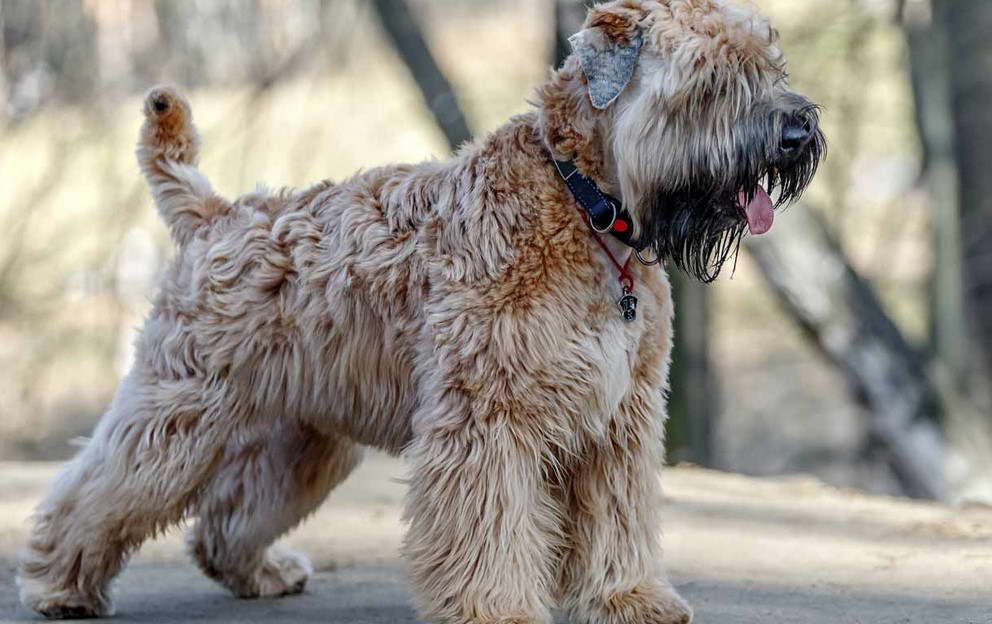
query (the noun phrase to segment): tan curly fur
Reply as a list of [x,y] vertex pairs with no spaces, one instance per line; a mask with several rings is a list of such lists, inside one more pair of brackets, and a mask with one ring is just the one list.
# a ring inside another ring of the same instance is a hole
[[[419,613],[431,622],[548,624],[553,606],[562,605],[577,623],[673,624],[689,622],[692,612],[667,581],[660,562],[658,508],[673,307],[664,270],[635,266],[638,322],[624,324],[615,307],[620,287],[549,160],[549,152],[574,161],[605,188],[634,199],[659,175],[678,175],[700,156],[677,157],[689,149],[720,159],[722,115],[776,87],[780,69],[774,34],[762,18],[717,0],[621,0],[593,9],[585,25],[613,38],[627,37],[634,26],[646,31],[643,57],[628,90],[606,111],[591,107],[579,61],[573,56],[538,91],[533,108],[446,161],[374,168],[339,183],[323,182],[302,191],[257,191],[230,202],[218,196],[196,166],[200,144],[188,103],[173,89],[157,88],[147,96],[137,157],[177,249],[138,341],[136,360],[85,449],[67,466],[38,510],[18,574],[23,604],[51,617],[106,615],[112,611],[108,585],[141,541],[189,515],[199,518],[189,534],[189,551],[203,571],[243,598],[300,592],[312,569],[304,556],[271,545],[311,513],[360,460],[363,444],[406,455],[410,469],[405,553]],[[707,79],[723,85],[726,101],[698,90]],[[679,121],[695,106],[691,128]]]

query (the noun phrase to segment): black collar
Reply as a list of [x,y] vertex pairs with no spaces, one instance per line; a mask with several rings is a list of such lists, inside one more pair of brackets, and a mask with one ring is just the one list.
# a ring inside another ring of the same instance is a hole
[[598,233],[608,233],[625,245],[639,251],[644,248],[636,245],[632,235],[633,223],[631,215],[624,209],[620,200],[602,192],[593,180],[581,174],[573,162],[554,160],[555,167],[571,192],[575,199],[587,214],[590,226]]

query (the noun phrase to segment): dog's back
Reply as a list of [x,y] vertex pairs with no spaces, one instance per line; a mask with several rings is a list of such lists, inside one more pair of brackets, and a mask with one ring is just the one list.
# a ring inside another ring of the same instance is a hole
[[[173,90],[157,89],[150,93],[137,156],[178,248],[138,343],[136,358],[156,377],[221,377],[242,397],[250,397],[252,419],[298,418],[328,432],[342,433],[359,442],[397,453],[408,441],[424,368],[417,360],[433,353],[430,306],[451,295],[437,284],[456,282],[487,290],[506,289],[507,277],[520,287],[511,289],[539,299],[550,284],[524,285],[532,276],[512,269],[514,264],[532,262],[518,252],[522,237],[539,250],[561,226],[536,223],[546,191],[533,178],[533,164],[547,159],[537,139],[533,115],[514,120],[481,144],[469,146],[454,160],[372,168],[338,184],[323,182],[301,191],[256,191],[231,202],[219,197],[195,166],[199,145],[188,104]],[[544,250],[538,257],[547,265],[552,259]]]

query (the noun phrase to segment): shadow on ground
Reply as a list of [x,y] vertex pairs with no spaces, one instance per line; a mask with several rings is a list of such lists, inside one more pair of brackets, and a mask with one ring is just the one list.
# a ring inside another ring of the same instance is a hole
[[[664,471],[667,496],[663,533],[666,563],[677,586],[696,608],[696,624],[992,624],[992,509],[951,507],[861,495],[802,478],[758,479],[691,468],[678,468]],[[145,545],[118,581],[116,622],[178,623],[182,622],[376,624],[417,623],[399,551],[403,530],[401,519],[404,465],[395,459],[373,454],[354,476],[336,490],[318,513],[288,538],[289,544],[309,554],[318,572],[303,595],[279,600],[238,601],[201,575],[185,556],[181,531],[174,531]],[[18,606],[13,579],[14,553],[26,542],[29,511],[43,495],[58,466],[52,464],[0,463],[0,624],[41,620]]]
[[[305,595],[275,600],[238,601],[198,574],[191,565],[137,565],[123,573],[114,622],[167,624],[184,622],[241,623],[403,624],[419,622],[412,608],[402,564],[377,564],[355,566],[316,575]],[[857,593],[841,588],[800,589],[744,583],[693,581],[679,584],[679,589],[695,607],[697,624],[794,624],[992,624],[992,604],[975,601],[932,600],[926,597],[893,594]],[[14,597],[8,586],[0,613],[0,623],[42,621],[15,604]],[[564,624],[569,620],[559,615],[558,624]]]

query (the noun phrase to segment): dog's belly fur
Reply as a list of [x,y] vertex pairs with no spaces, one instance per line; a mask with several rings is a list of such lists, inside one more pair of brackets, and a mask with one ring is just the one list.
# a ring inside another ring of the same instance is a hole
[[[655,370],[642,371],[661,393],[667,361],[671,308],[667,285],[660,271],[638,270],[641,320],[625,326],[615,307],[615,277],[596,260],[586,227],[568,207],[569,203],[534,134],[531,117],[523,117],[495,132],[470,160],[373,169],[338,185],[323,183],[295,194],[259,192],[240,198],[229,211],[201,227],[178,254],[139,341],[138,360],[148,375],[166,380],[191,376],[213,379],[239,401],[231,409],[251,409],[253,419],[294,418],[395,454],[410,440],[417,418],[444,419],[443,413],[418,413],[424,394],[453,393],[477,403],[480,417],[530,418],[547,431],[548,444],[573,448],[600,433],[629,387],[639,363]],[[442,368],[444,388],[436,374]]]

